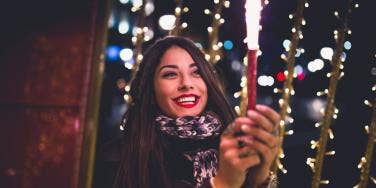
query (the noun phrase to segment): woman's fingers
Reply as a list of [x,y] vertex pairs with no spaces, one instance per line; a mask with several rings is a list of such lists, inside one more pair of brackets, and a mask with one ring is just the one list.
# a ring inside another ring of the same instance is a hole
[[251,110],[247,111],[247,116],[256,124],[269,132],[273,132],[280,120],[280,117],[278,113],[269,107],[268,107],[264,105],[256,105],[256,112],[255,110]]
[[226,127],[226,128],[222,134],[222,137],[234,137],[235,133],[241,132],[241,125],[236,123],[235,121],[231,123]]
[[229,137],[225,138],[222,138],[220,144],[220,148],[226,150],[224,149],[234,148],[238,148],[236,149],[242,148],[246,146],[251,144],[253,142],[253,138],[249,136],[243,135],[244,136],[232,137],[234,138]]
[[268,131],[268,132],[272,132],[274,128],[274,124],[265,116],[258,112],[256,111],[250,110],[247,112],[247,116],[255,122],[255,124],[256,124],[262,128]]
[[274,110],[271,108],[267,106],[258,104],[257,106],[256,104],[256,110],[268,118],[274,123],[276,124],[279,123],[280,119],[280,115]]
[[221,156],[222,156],[221,160],[226,163],[226,164],[231,166],[231,168],[238,169],[235,171],[243,172],[249,168],[259,164],[261,160],[259,155],[257,151],[249,146],[248,145],[241,148],[233,147],[226,150],[221,150],[222,154]]
[[241,125],[245,124],[243,125],[253,125],[256,123],[247,117],[239,117],[237,118],[236,118],[234,122],[237,124]]
[[274,159],[276,154],[276,146],[275,148],[271,148],[264,144],[264,143],[258,141],[254,141],[256,142],[253,142],[251,147],[255,149],[261,156],[264,162],[266,162],[266,164],[270,164]]
[[265,144],[269,147],[272,148],[276,148],[274,147],[278,146],[278,138],[271,134],[271,133],[259,128],[252,126],[246,126],[248,127],[243,127],[242,130],[247,136],[256,140],[258,140]]

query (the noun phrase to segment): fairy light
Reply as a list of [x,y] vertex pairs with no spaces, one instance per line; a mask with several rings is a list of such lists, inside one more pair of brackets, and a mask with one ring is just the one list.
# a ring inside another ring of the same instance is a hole
[[[230,2],[226,0],[214,0],[214,9],[212,13],[209,9],[205,9],[204,12],[206,15],[210,15],[213,17],[211,25],[207,29],[209,36],[209,40],[208,45],[209,43],[208,53],[210,56],[208,60],[210,63],[214,64],[216,63],[222,58],[220,48],[223,47],[218,45],[219,41],[218,40],[219,28],[225,21],[222,17],[221,19],[222,6],[226,7],[227,9],[230,5]],[[213,46],[217,46],[214,50]]]
[[[245,74],[245,69],[242,75],[240,85],[242,89],[238,92],[242,93],[240,95],[241,98],[240,103],[240,111],[239,115],[243,116],[247,115],[246,114],[248,103],[248,97],[247,99],[248,94],[247,87],[247,78]],[[243,63],[246,67],[248,63],[248,59],[246,55],[243,60]]]
[[125,130],[123,126],[121,124],[119,127],[121,131],[124,131]]
[[314,158],[307,158],[306,163],[309,167],[310,165],[310,167],[312,170],[313,172],[314,170],[314,166],[315,162],[316,162]]
[[236,92],[234,94],[234,98],[239,98],[241,95],[241,91]]
[[126,94],[123,96],[125,101],[128,103],[130,102],[130,95]]
[[[294,122],[294,119],[293,118],[289,117],[289,120],[288,120],[291,125]],[[292,131],[294,131],[292,130]],[[293,132],[292,133],[293,133]]]
[[189,8],[187,7],[183,7],[183,0],[175,0],[177,7],[176,5],[175,12],[175,21],[173,29],[171,30],[170,31],[169,35],[179,35],[184,28],[185,30],[188,26],[189,25],[185,22],[181,23],[182,22],[181,19],[183,13],[185,13],[189,12]]
[[281,56],[280,56],[282,60],[288,61],[287,60],[287,58],[285,54],[281,54]]
[[240,111],[240,107],[239,106],[235,106],[235,108],[234,108],[236,113],[239,115],[241,112]]
[[[142,1],[136,1],[138,2],[133,2],[133,4],[132,9],[131,7],[132,12],[137,12],[138,16],[137,19],[137,23],[135,27],[135,31],[131,39],[135,47],[134,50],[133,55],[135,60],[135,64],[133,65],[132,70],[131,77],[133,78],[135,75],[141,62],[143,57],[142,54],[142,43],[151,39],[147,36],[145,36],[145,33],[149,31],[149,28],[144,26],[145,22],[146,13],[145,10],[145,3]],[[132,100],[130,95],[126,94],[123,97],[125,101],[129,104]],[[125,90],[127,94],[128,93],[130,89],[130,83],[129,83],[125,86]]]
[[369,126],[367,125],[364,127],[367,134],[369,134]]
[[224,6],[227,8],[231,7],[230,6],[230,2],[231,1],[228,0],[224,1]]
[[311,149],[315,149],[317,147],[318,143],[317,141],[311,140],[310,145],[311,143]]
[[[376,185],[376,181],[375,177],[372,177],[370,173],[371,173],[370,169],[371,167],[372,161],[374,158],[373,156],[376,139],[376,97],[373,102],[372,104],[369,100],[364,100],[364,104],[368,107],[372,108],[373,111],[371,120],[371,124],[370,126],[366,125],[364,128],[366,133],[368,136],[368,140],[365,153],[363,157],[361,157],[360,161],[357,166],[360,170],[360,182],[355,186],[353,187],[360,188],[364,188],[368,187],[368,183],[370,182]],[[372,92],[376,92],[376,85],[374,85],[371,90]]]
[[332,130],[330,129],[328,129],[329,138],[333,140],[334,139],[334,135]]
[[373,113],[371,122],[371,126],[365,126],[366,133],[368,134],[368,141],[366,150],[364,155],[361,159],[358,165],[359,170],[360,168],[361,173],[360,177],[360,181],[355,187],[363,188],[367,188],[369,178],[375,185],[374,177],[370,176],[370,170],[371,164],[373,157],[372,158],[374,147],[374,145],[376,137],[376,97],[374,103],[369,107],[373,107]]
[[[150,4],[146,3],[145,5],[145,1],[140,0],[138,1],[132,1],[132,6],[131,11],[137,14],[137,17],[136,24],[133,31],[133,35],[131,39],[131,40],[134,46],[133,53],[133,57],[135,61],[135,63],[131,68],[131,79],[132,81],[134,77],[143,58],[142,51],[142,45],[144,41],[149,41],[153,36],[153,31],[149,29],[149,28],[145,26],[146,11],[147,7],[144,6],[150,6]],[[123,97],[124,101],[129,104],[132,102],[132,98],[129,94],[130,88],[130,83],[128,83],[125,87],[124,89],[126,94]],[[120,130],[124,130],[124,127],[120,126]],[[148,10],[149,12],[150,14],[150,10]]]
[[317,128],[321,126],[323,124],[321,122],[317,122],[316,124],[315,122],[315,127]]
[[364,100],[364,104],[370,107],[372,107],[372,105],[369,100]]
[[334,155],[335,151],[326,152],[326,150],[328,139],[334,139],[334,135],[330,127],[332,121],[338,117],[339,110],[334,106],[337,85],[339,80],[344,74],[341,70],[343,68],[341,56],[343,52],[343,48],[346,36],[349,30],[347,26],[347,21],[350,11],[343,15],[342,14],[343,18],[340,17],[337,11],[335,11],[334,14],[340,20],[342,24],[339,29],[333,31],[336,42],[336,48],[333,55],[331,59],[331,63],[332,67],[331,73],[328,73],[327,76],[330,80],[328,89],[325,89],[323,93],[319,92],[316,94],[326,94],[327,102],[325,107],[323,120],[320,123],[320,139],[314,143],[317,149],[313,171],[314,173],[312,181],[312,188],[318,188],[322,184],[330,184],[329,180],[321,180],[321,176],[324,160],[324,156],[329,155]]
[[295,132],[292,130],[288,130],[290,131],[285,132],[285,135],[291,135]]
[[[289,17],[290,19],[294,19],[294,23],[291,30],[292,32],[291,41],[288,47],[288,52],[287,56],[284,54],[281,55],[281,59],[285,61],[287,65],[287,70],[283,72],[286,77],[282,91],[285,91],[282,93],[282,97],[279,101],[281,109],[279,113],[282,120],[284,120],[288,117],[291,112],[290,104],[290,96],[295,93],[292,83],[293,83],[295,64],[295,56],[300,38],[298,37],[301,32],[302,22],[304,20],[303,15],[304,7],[308,7],[308,3],[304,0],[299,0],[295,14],[290,14]],[[278,151],[280,153],[284,152],[283,151],[282,147],[285,134],[285,125],[284,121],[278,126],[279,132],[279,137],[281,141]],[[272,171],[276,174],[278,169],[283,172],[287,172],[283,167],[280,161],[280,158],[278,158],[273,162]]]

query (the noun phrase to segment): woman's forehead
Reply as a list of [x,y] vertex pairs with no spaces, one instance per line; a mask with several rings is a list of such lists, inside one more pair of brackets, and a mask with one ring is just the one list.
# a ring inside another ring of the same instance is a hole
[[161,57],[159,66],[162,66],[168,64],[175,65],[177,66],[182,65],[191,66],[191,64],[196,64],[196,63],[188,52],[184,49],[180,47],[176,46],[173,46],[168,49],[165,52]]

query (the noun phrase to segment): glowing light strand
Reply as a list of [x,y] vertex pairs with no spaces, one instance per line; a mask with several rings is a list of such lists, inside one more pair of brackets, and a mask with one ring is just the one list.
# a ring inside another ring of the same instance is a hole
[[136,34],[135,39],[136,37],[135,44],[135,51],[134,55],[135,63],[132,69],[132,79],[133,77],[137,71],[142,59],[142,44],[144,41],[145,29],[144,31],[145,19],[146,15],[144,7],[146,2],[143,0],[143,3],[140,9],[138,9],[138,16]]
[[[142,54],[142,43],[144,42],[145,34],[148,28],[146,27],[145,26],[145,20],[146,16],[145,9],[145,5],[146,1],[144,0],[143,0],[141,6],[139,7],[132,7],[133,12],[137,12],[137,21],[136,32],[135,36],[132,37],[132,41],[135,47],[134,50],[134,58],[135,62],[132,68],[131,75],[132,81],[136,73],[141,62],[143,57]],[[130,84],[132,83],[130,83],[125,87],[126,93],[123,98],[126,102],[126,103],[130,104],[132,103],[132,99],[130,95],[128,94],[130,89]]]
[[[327,141],[329,136],[330,126],[334,117],[336,109],[334,104],[337,85],[338,81],[341,76],[341,66],[342,64],[341,57],[346,36],[348,34],[347,19],[348,13],[351,11],[348,11],[343,17],[341,21],[342,25],[340,27],[337,31],[335,39],[336,39],[336,48],[331,62],[332,68],[329,84],[329,88],[327,94],[327,104],[326,104],[324,117],[321,125],[320,138],[317,143],[317,152],[314,164],[313,172],[314,172],[312,183],[312,188],[319,188],[320,184],[322,184],[321,175],[323,166],[324,158],[326,151]],[[351,4],[352,0],[348,2]]]
[[214,0],[214,10],[212,13],[208,12],[208,14],[211,14],[213,18],[212,21],[211,26],[206,30],[208,30],[209,38],[208,55],[210,55],[206,57],[209,57],[208,61],[212,64],[214,64],[218,62],[221,58],[221,50],[220,50],[223,45],[218,41],[219,27],[224,23],[224,19],[222,17],[221,19],[222,6],[228,7],[229,5],[229,1],[221,0]]
[[[373,108],[373,113],[371,121],[371,126],[365,126],[365,130],[368,135],[368,141],[364,157],[362,157],[358,165],[358,169],[359,168],[361,172],[360,177],[360,182],[353,188],[366,188],[368,185],[369,179],[370,179],[372,183],[376,184],[376,180],[374,177],[370,176],[370,168],[372,163],[373,157],[373,153],[374,147],[376,140],[376,99],[375,97],[373,104],[367,100],[365,100],[365,105],[369,107]],[[376,85],[372,87],[372,91],[374,92],[376,91],[375,87]]]
[[179,32],[180,34],[182,28],[181,25],[181,20],[182,10],[183,12],[182,8],[183,2],[182,0],[175,0],[175,2],[177,5],[175,9],[175,14],[176,20],[175,18],[174,28],[170,31],[169,35],[173,35],[175,36],[179,35]]
[[369,128],[368,135],[368,141],[367,146],[364,157],[362,157],[360,162],[358,166],[361,169],[360,182],[354,187],[359,188],[366,188],[368,185],[368,181],[370,178],[370,169],[372,161],[373,158],[372,158],[376,136],[376,98],[375,100],[372,106],[373,106],[373,112],[370,129]]
[[[240,110],[241,111],[237,114],[241,116],[246,116],[246,114],[248,103],[248,94],[247,83],[247,79],[246,75],[247,69],[244,69],[243,74],[242,76],[240,85],[242,89],[241,90]],[[247,67],[248,61],[248,59],[246,55],[243,60],[243,64]]]
[[[292,91],[294,91],[292,83],[294,74],[295,56],[298,44],[300,40],[299,35],[301,31],[302,24],[302,20],[304,20],[303,15],[304,7],[305,9],[306,0],[299,0],[296,11],[294,14],[294,18],[295,18],[293,26],[295,32],[292,32],[291,40],[287,57],[285,60],[287,64],[287,71],[286,79],[282,90],[282,99],[280,102],[281,109],[280,112],[281,121],[278,126],[281,143],[279,147],[278,156],[281,156],[281,153],[283,153],[283,149],[282,147],[285,134],[285,128],[286,120],[290,113],[291,113],[291,109],[289,105],[290,98]],[[276,174],[278,169],[282,170],[282,172],[286,172],[286,171],[280,161],[280,158],[277,158],[274,163],[272,167],[272,171]]]

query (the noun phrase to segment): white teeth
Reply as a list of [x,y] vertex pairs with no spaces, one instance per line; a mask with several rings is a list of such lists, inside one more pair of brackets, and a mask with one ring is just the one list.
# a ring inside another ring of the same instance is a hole
[[195,102],[195,97],[180,97],[182,98],[178,98],[177,102],[179,103],[188,102]]

